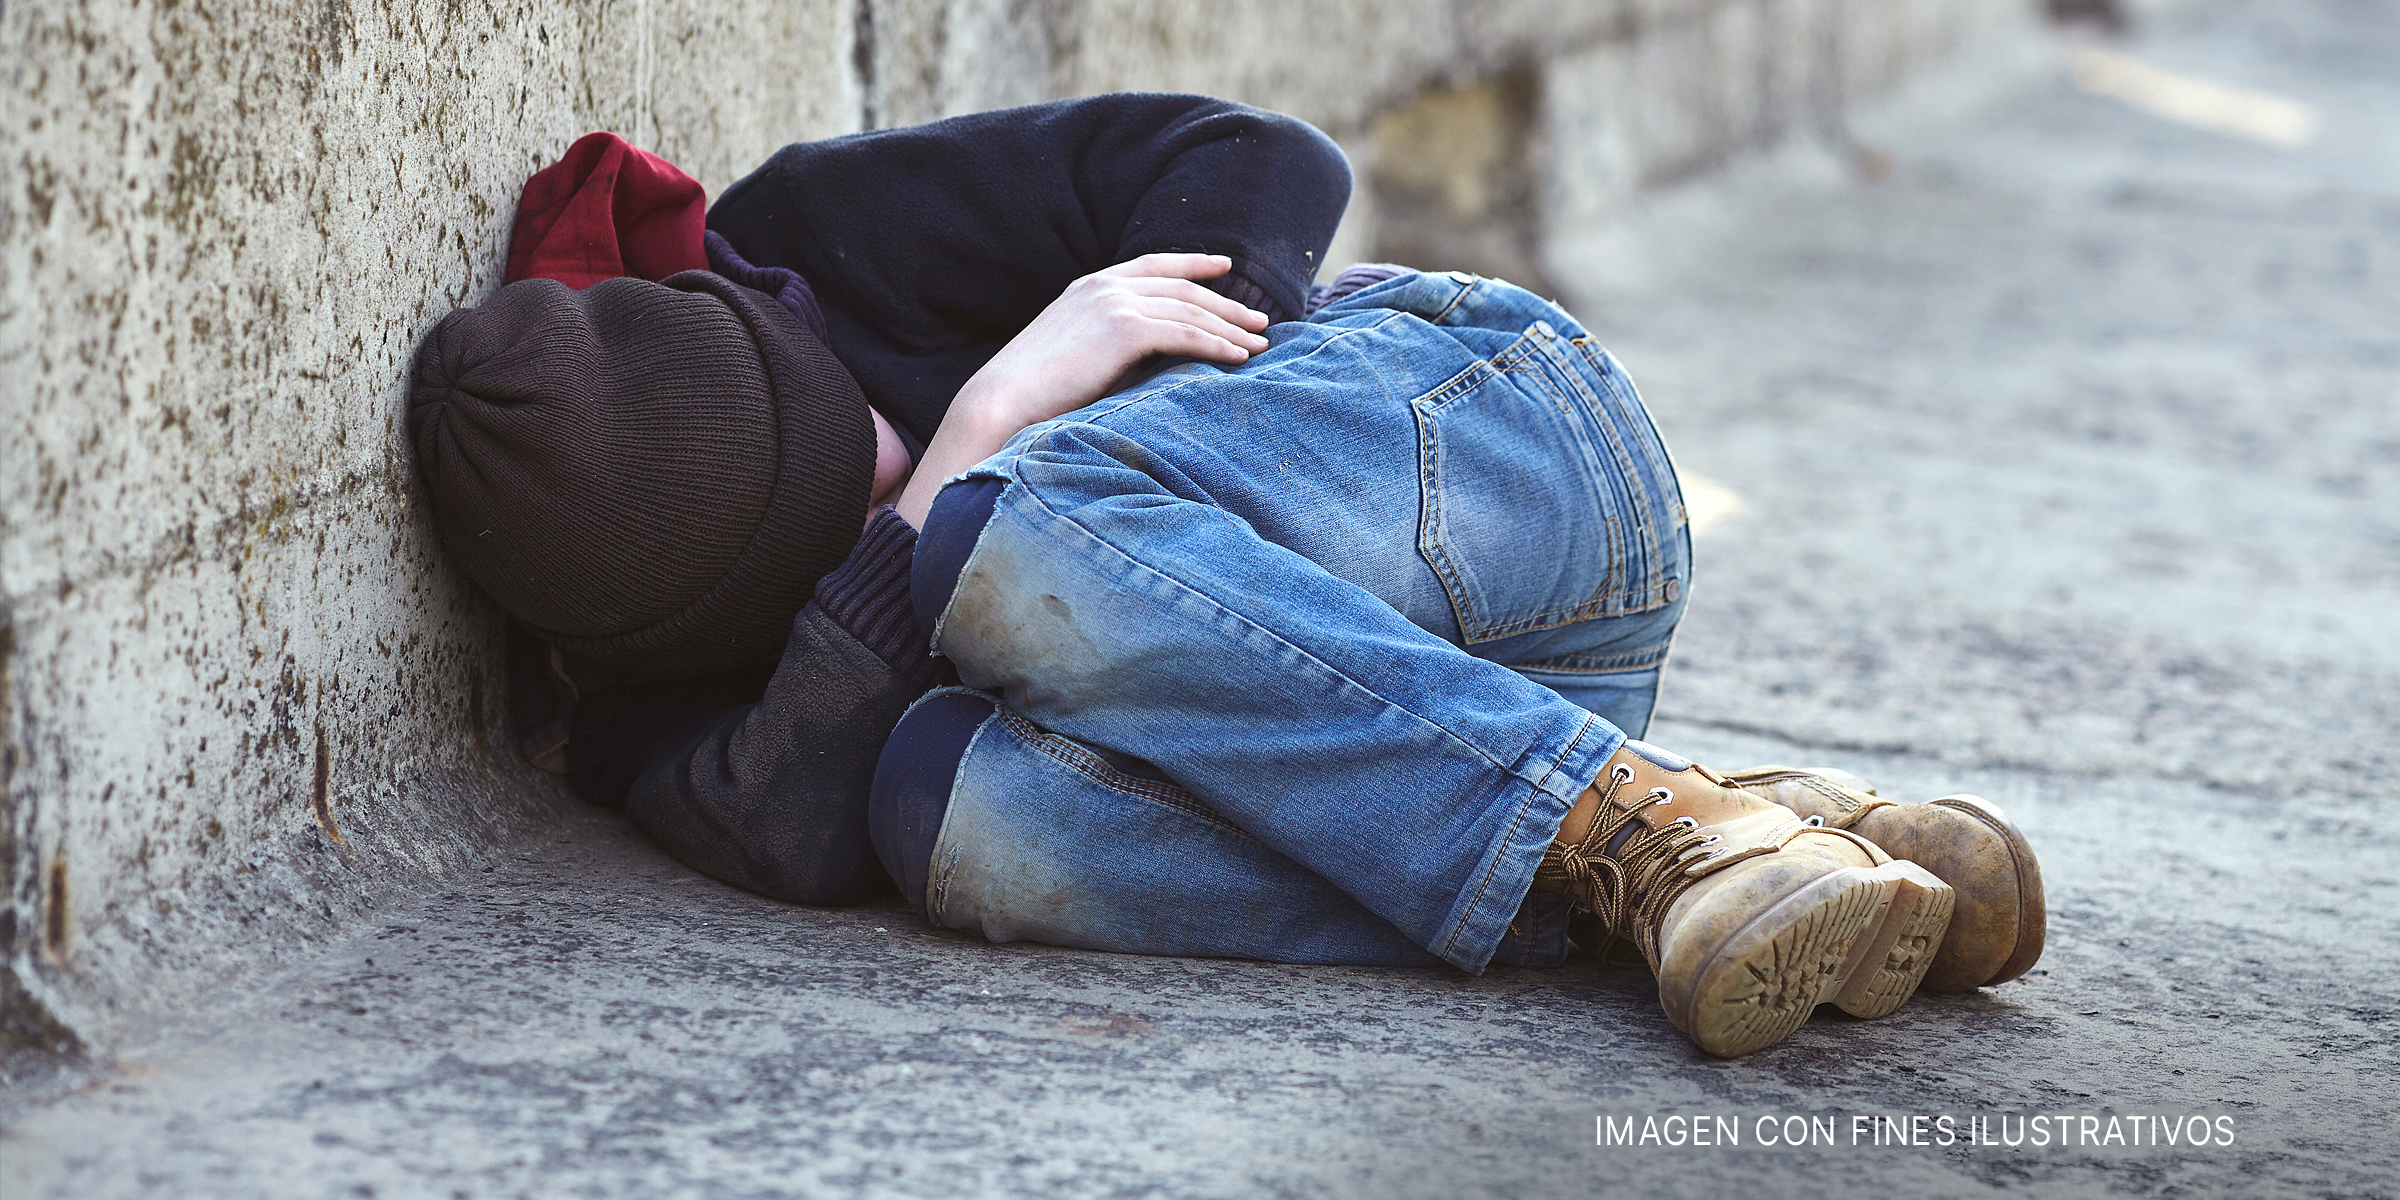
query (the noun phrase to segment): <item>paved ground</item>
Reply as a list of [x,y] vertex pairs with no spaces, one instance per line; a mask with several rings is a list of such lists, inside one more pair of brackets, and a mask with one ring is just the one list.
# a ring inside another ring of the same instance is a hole
[[[1625,242],[1627,268],[1580,304],[1642,382],[1682,463],[1740,503],[1699,541],[1703,572],[1655,739],[1721,765],[1796,759],[1850,767],[1908,796],[1971,789],[2005,805],[2042,849],[2053,903],[2049,955],[2026,981],[1972,996],[1924,997],[1877,1023],[1820,1017],[1783,1046],[1730,1064],[1703,1059],[1663,1021],[1646,978],[1592,967],[1463,975],[1132,958],[981,944],[921,929],[904,911],[795,911],[679,871],[607,818],[590,816],[179,1028],[105,1073],[31,1079],[0,1100],[0,1185],[9,1196],[1152,1195],[2399,1195],[2400,785],[2400,140],[2400,8],[2307,0],[2152,33],[2132,48],[2154,63],[2312,102],[2324,121],[2312,148],[2280,151],[2178,126],[2045,80],[1984,111],[1867,123],[1864,177],[1831,182],[1787,163],[1657,207]],[[2011,1127],[2025,1115],[2210,1117],[2209,1143],[2084,1147],[1852,1144],[1854,1117],[1923,1115]],[[1597,1117],[1742,1116],[1740,1147],[1595,1146]],[[1759,1148],[1758,1116],[1828,1120],[1836,1145]]]

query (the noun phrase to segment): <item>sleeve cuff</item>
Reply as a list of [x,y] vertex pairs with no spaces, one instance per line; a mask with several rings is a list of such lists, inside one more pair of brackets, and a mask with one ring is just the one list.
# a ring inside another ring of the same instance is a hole
[[879,510],[845,562],[818,582],[814,603],[841,628],[904,677],[933,679],[940,674],[940,660],[930,653],[929,639],[916,620],[909,588],[912,561],[918,532],[889,505]]

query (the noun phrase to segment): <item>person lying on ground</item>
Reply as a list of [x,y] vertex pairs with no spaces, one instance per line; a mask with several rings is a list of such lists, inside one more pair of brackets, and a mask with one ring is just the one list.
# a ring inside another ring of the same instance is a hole
[[1338,149],[1299,121],[1195,97],[1104,97],[789,148],[710,211],[709,271],[571,288],[530,280],[443,321],[421,352],[410,426],[447,546],[510,611],[612,683],[581,699],[567,755],[586,794],[613,797],[672,854],[727,881],[807,903],[855,902],[883,871],[933,924],[1094,949],[1340,963],[1557,964],[1574,922],[1640,949],[1671,1020],[1711,1054],[1738,1055],[1785,1038],[1822,1001],[1868,1017],[1893,1012],[1921,983],[1971,988],[2020,975],[2040,949],[2039,871],[2015,828],[1972,797],[1893,806],[1847,776],[1773,768],[1722,776],[1640,741],[1689,581],[1689,536],[1668,455],[1620,366],[1560,308],[1500,281],[1376,266],[1310,287],[1349,183]]

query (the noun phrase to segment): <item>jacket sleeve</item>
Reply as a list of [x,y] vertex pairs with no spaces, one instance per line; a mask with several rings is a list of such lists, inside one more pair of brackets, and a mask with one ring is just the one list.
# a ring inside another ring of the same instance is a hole
[[1233,272],[1210,286],[1279,320],[1297,319],[1347,201],[1351,179],[1343,153],[1319,131],[1295,118],[1221,100],[1186,95],[1116,94],[964,116],[930,124],[790,145],[719,197],[707,222],[753,264],[795,270],[808,280],[826,312],[830,343],[876,406],[928,441],[957,388],[1076,277],[1160,250],[1223,253],[1235,259]]
[[712,707],[704,695],[658,691],[578,715],[569,764],[579,791],[605,802],[621,797],[626,812],[648,836],[683,863],[731,884],[784,900],[821,905],[852,904],[868,898],[884,878],[867,833],[866,800],[882,745],[907,706],[948,674],[944,661],[930,656],[911,609],[907,586],[914,530],[888,509],[878,516],[845,564],[819,583],[816,596],[797,617],[779,664],[755,703]]

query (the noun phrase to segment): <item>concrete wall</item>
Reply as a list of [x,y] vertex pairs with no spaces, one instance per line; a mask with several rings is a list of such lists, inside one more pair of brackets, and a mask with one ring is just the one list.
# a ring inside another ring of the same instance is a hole
[[518,185],[583,131],[615,128],[720,189],[782,142],[1062,95],[1132,87],[1210,91],[1300,113],[1337,134],[1370,179],[1336,250],[1539,277],[1552,228],[1603,220],[1618,199],[1790,132],[1835,124],[1843,107],[1966,44],[2023,21],[2023,0],[1210,0],[527,0],[503,10],[430,0],[85,0],[11,0],[0,17],[0,743],[0,993],[10,1042],[104,1049],[138,1033],[193,990],[232,986],[401,889],[473,867],[571,801],[507,752],[491,608],[446,569],[427,531],[398,423],[410,350],[429,323],[495,286]]

